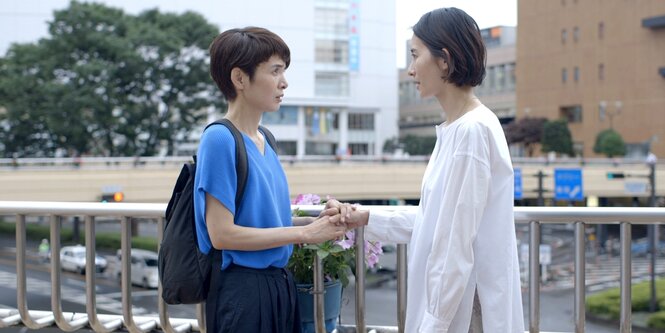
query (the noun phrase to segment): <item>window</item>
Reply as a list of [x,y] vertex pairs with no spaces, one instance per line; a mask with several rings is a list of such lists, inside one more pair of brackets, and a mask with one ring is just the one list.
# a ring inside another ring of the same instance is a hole
[[605,73],[604,63],[603,65],[602,63],[598,65],[598,79],[602,81],[605,77]]
[[306,155],[334,155],[335,151],[336,145],[331,143],[315,142],[307,142],[305,147],[305,151]]
[[294,141],[278,141],[277,144],[277,150],[279,155],[292,155],[292,156],[297,154],[297,143]]
[[343,41],[341,40],[316,40],[315,61],[318,63],[325,63],[344,64],[348,64],[349,56],[349,44],[348,40]]
[[328,72],[324,73],[318,72],[320,73],[316,73],[315,80],[315,94],[318,96],[322,96],[341,97],[348,96],[348,92],[349,78],[348,73],[336,73]]
[[374,113],[364,113],[360,114],[356,113],[350,113],[348,117],[348,128],[351,130],[374,130]]
[[562,107],[560,109],[560,117],[565,119],[570,123],[578,123],[582,122],[583,117],[582,116],[582,109],[581,105],[572,105],[574,106],[570,106]]
[[514,91],[515,89],[516,80],[515,69],[516,71],[515,63],[505,65],[507,66],[507,83],[508,81],[507,87],[510,91]]
[[566,83],[567,81],[567,70],[568,69],[564,68],[562,70],[562,83]]
[[263,113],[262,119],[262,123],[268,125],[296,125],[298,116],[298,110],[296,106],[281,106],[277,112],[267,112]]
[[573,29],[573,38],[576,43],[579,39],[579,29],[576,25]]
[[315,10],[314,24],[315,28],[315,33],[330,34],[339,36],[342,35],[344,36],[348,34],[349,30],[348,17],[348,9],[334,8],[327,7],[327,8],[316,7]]
[[311,136],[326,135],[334,128],[335,116],[329,108],[317,107],[305,107],[305,121],[306,127],[308,131],[308,135]]
[[349,144],[349,148],[350,150],[352,155],[368,155],[369,153],[369,144],[365,143],[351,143]]
[[604,22],[599,22],[598,27],[598,38],[602,40],[604,37],[604,31],[605,25],[604,27]]
[[566,43],[567,37],[567,31],[566,29],[562,29],[561,34],[561,43],[564,44]]
[[494,66],[490,66],[487,70],[487,85],[486,87],[488,92],[491,92],[495,90],[495,73],[496,69]]
[[577,82],[578,82],[580,78],[580,74],[579,67],[575,66],[574,69],[574,81]]
[[499,91],[504,91],[505,89],[505,79],[504,81],[505,75],[505,66],[503,65],[499,65],[495,67],[496,75],[495,79],[496,81],[496,90]]

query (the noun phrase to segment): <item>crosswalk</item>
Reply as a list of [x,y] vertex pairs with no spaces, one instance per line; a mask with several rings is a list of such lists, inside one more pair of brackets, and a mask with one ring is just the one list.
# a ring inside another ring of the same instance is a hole
[[[613,257],[611,258],[604,258],[596,263],[592,261],[586,263],[585,278],[585,284],[588,292],[593,292],[613,287],[618,287],[620,279],[620,257]],[[552,265],[552,280],[544,284],[542,290],[562,290],[574,288],[574,264]],[[649,258],[633,258],[631,266],[632,276],[632,284],[650,279],[651,265]],[[660,276],[665,274],[665,260],[659,257],[656,262],[656,275]]]

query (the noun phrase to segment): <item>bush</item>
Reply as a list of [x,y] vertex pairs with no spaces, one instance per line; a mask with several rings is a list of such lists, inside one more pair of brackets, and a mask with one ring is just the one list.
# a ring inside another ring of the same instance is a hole
[[[614,288],[587,297],[586,302],[586,310],[593,315],[607,319],[618,320],[620,316],[620,288]],[[631,292],[631,307],[633,312],[643,312],[648,311],[650,300],[650,282],[646,281],[638,284],[632,285]],[[660,311],[649,316],[648,323],[649,327],[656,328],[665,329],[665,311]],[[665,310],[665,280],[661,279],[656,281],[656,291],[658,304],[661,310]]]
[[[113,250],[120,249],[121,245],[120,233],[98,233],[95,239],[97,248],[109,249]],[[44,226],[30,223],[26,225],[26,238],[33,240],[48,239],[50,238],[50,230],[48,226]],[[150,237],[132,237],[132,247],[154,251],[157,251],[157,239]],[[0,234],[8,234],[14,236],[16,231],[16,227],[14,223],[8,223],[0,221]],[[61,229],[61,243],[67,243],[73,241],[73,231],[69,229]],[[81,242],[85,242],[85,235],[81,235]]]

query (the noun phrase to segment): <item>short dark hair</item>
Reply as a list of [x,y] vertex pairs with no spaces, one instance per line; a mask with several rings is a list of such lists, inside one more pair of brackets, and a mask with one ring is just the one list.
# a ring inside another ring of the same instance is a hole
[[244,28],[232,29],[223,32],[214,39],[209,48],[210,56],[210,73],[217,86],[228,101],[233,101],[238,96],[231,80],[231,70],[237,67],[246,73],[252,81],[256,70],[260,63],[267,61],[274,55],[279,56],[285,63],[287,69],[290,63],[290,50],[284,41],[276,34],[266,29],[258,27],[248,27]]
[[[466,12],[457,8],[452,7],[436,9],[423,15],[413,28],[414,34],[423,41],[433,55],[444,59],[448,64],[448,74],[444,79],[460,87],[468,85],[474,87],[481,84],[485,76],[486,54],[486,49],[477,24]],[[443,52],[444,48],[448,50],[449,57]]]

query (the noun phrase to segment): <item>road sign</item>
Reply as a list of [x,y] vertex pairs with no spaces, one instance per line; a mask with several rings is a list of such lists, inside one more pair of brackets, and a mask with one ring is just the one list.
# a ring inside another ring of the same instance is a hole
[[584,197],[582,179],[582,173],[581,169],[555,169],[554,175],[555,181],[555,200],[582,201]]
[[626,182],[625,181],[624,186],[625,193],[633,195],[642,194],[646,194],[648,189],[648,184],[645,182]]
[[514,200],[518,200],[522,199],[523,194],[522,181],[522,176],[521,169],[515,167],[514,172]]

